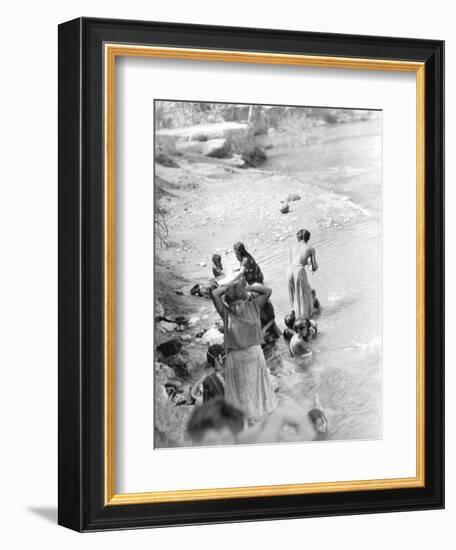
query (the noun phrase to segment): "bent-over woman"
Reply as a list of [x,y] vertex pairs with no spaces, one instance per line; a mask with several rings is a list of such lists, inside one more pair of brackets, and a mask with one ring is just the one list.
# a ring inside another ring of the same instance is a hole
[[268,287],[258,284],[244,286],[241,282],[227,287],[220,287],[212,292],[212,298],[216,309],[224,321],[224,339],[226,352],[225,367],[225,398],[228,402],[242,410],[250,423],[259,420],[276,408],[277,404],[275,396],[271,386],[269,375],[261,346],[263,342],[260,317],[260,310],[268,300],[272,292]]
[[237,278],[243,277],[248,284],[258,283],[263,284],[264,279],[263,274],[259,266],[256,262],[253,257],[246,249],[242,242],[238,242],[234,244],[233,249],[237,259],[240,263],[240,270]]

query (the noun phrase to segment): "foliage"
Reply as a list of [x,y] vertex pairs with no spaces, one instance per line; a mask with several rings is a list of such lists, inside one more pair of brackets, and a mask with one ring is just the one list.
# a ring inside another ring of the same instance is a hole
[[211,123],[229,121],[239,122],[248,120],[250,106],[246,105],[213,103],[200,102],[166,101],[156,101],[155,106],[155,113],[156,129],[163,129],[176,128],[206,123]]

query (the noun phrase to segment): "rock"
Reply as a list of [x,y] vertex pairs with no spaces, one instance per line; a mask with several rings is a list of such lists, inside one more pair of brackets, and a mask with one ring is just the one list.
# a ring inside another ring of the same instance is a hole
[[180,337],[182,341],[187,342],[191,341],[192,338],[190,334],[182,334],[184,335],[180,335],[182,336]]
[[236,139],[245,138],[248,134],[250,130],[250,124],[243,122],[219,122],[217,123],[208,123],[170,129],[161,129],[156,132],[157,141],[165,143],[172,142],[178,140],[205,142],[219,138]]
[[178,140],[175,144],[176,151],[180,154],[202,155],[202,143],[198,141],[184,141]]
[[291,202],[301,200],[301,196],[295,193],[291,193],[287,196],[286,200],[287,202]]
[[200,286],[197,282],[190,290],[190,294],[193,295],[199,295],[200,290]]
[[244,161],[247,166],[257,167],[263,163],[266,159],[266,155],[263,150],[259,147],[254,147],[243,152],[241,156],[242,160]]
[[[238,168],[244,168],[246,167],[246,163],[242,158],[240,154],[235,154],[230,158],[225,160],[227,161],[224,161],[228,163],[228,164]],[[233,170],[226,169],[228,170],[232,173],[235,171]]]
[[173,339],[159,345],[156,349],[161,353],[162,353],[164,357],[169,357],[179,352],[182,346],[181,341],[177,339]]
[[177,324],[175,323],[162,320],[158,323],[157,324],[157,328],[163,332],[170,332],[174,331],[177,327]]
[[225,158],[231,153],[231,143],[229,139],[225,138],[216,138],[203,141],[195,140],[178,140],[175,144],[176,151],[180,154],[202,155],[214,158]]
[[171,168],[179,168],[179,164],[174,161],[171,157],[162,151],[160,151],[156,154],[155,158],[155,162],[163,166]]
[[161,318],[165,316],[165,312],[164,307],[158,298],[155,298],[155,315],[156,319],[157,317]]
[[176,316],[175,318],[175,322],[180,325],[184,325],[189,323],[189,321],[186,317],[182,316]]
[[167,359],[167,363],[170,368],[174,371],[175,375],[181,378],[187,378],[190,376],[188,364],[187,362],[179,352],[178,354],[171,356]]
[[193,410],[192,406],[181,406],[177,407],[169,399],[165,387],[160,384],[155,384],[154,423],[154,445],[168,448],[178,446],[189,446],[190,442],[186,430],[182,429],[186,425]]
[[280,209],[280,211],[282,214],[286,214],[289,213],[290,209],[288,204],[283,205]]
[[202,143],[202,154],[209,157],[218,158],[225,158],[230,152],[231,147],[229,139],[223,138],[218,139],[213,139]]
[[202,341],[210,346],[216,344],[223,345],[224,341],[224,337],[217,328],[214,327],[205,332],[202,338]]
[[200,261],[197,265],[201,267],[206,267],[207,265],[207,263],[203,261],[201,263]]
[[164,385],[174,378],[174,371],[167,365],[161,362],[157,361],[155,362],[154,371],[155,379],[156,383]]
[[189,319],[189,323],[187,324],[191,325],[194,325],[200,321],[200,318],[198,316],[194,316]]

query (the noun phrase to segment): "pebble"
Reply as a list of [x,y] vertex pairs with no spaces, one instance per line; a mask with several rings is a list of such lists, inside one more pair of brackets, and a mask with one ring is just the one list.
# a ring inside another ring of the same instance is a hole
[[301,197],[296,193],[291,193],[287,196],[286,201],[289,202],[296,201],[301,199]]
[[163,320],[158,323],[157,326],[162,332],[169,332],[173,331],[177,328],[177,324]]

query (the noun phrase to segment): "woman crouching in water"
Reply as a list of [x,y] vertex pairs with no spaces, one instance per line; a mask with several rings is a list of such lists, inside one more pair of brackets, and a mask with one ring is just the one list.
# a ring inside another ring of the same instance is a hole
[[[224,340],[226,353],[225,366],[225,399],[243,412],[250,424],[261,419],[276,408],[277,402],[271,386],[269,375],[261,346],[263,340],[260,317],[260,311],[271,295],[272,290],[260,284],[247,285],[241,282],[225,287],[220,287],[212,292],[212,298],[216,309],[224,321]],[[249,291],[255,295],[248,295]]]

